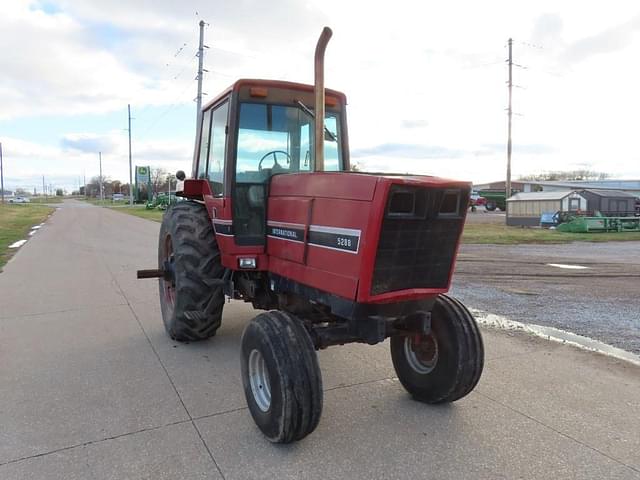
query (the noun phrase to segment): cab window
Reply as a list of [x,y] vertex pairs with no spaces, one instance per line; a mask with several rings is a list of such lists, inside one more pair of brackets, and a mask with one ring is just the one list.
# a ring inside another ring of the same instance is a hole
[[[263,183],[272,175],[280,173],[290,173],[313,170],[313,118],[300,107],[249,103],[241,103],[240,110],[236,165],[236,183]],[[341,171],[342,157],[339,136],[339,118],[337,113],[327,111],[325,119],[325,171]]]
[[207,167],[207,163],[209,152],[211,117],[212,111],[209,110],[203,113],[199,156],[197,176],[198,179],[202,179],[206,178]]
[[208,170],[208,177],[214,196],[223,196],[225,161],[225,156],[227,132],[228,102],[224,102],[213,110],[211,122],[211,137],[209,149]]

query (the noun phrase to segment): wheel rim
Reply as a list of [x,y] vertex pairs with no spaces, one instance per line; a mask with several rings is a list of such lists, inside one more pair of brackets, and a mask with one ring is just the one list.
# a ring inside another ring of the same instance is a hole
[[249,381],[254,400],[259,408],[264,412],[268,411],[270,407],[271,401],[270,385],[268,372],[266,368],[266,364],[262,355],[257,349],[253,349],[249,355],[248,368]]
[[[174,282],[161,279],[163,285],[164,297],[164,302],[170,314],[172,314],[175,306],[175,286]],[[174,263],[173,243],[170,235],[165,236],[164,249],[164,256],[162,266],[164,266],[165,262]]]
[[431,334],[426,336],[422,335],[409,336],[405,337],[404,346],[404,350],[405,356],[410,367],[419,374],[428,374],[436,367],[439,355],[437,339]]

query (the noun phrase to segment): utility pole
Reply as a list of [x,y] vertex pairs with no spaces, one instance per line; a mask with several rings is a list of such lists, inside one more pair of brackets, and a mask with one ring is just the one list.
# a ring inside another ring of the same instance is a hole
[[46,200],[47,195],[46,195],[45,178],[43,174],[42,179],[42,192]]
[[512,70],[513,65],[512,50],[513,39],[509,38],[508,43],[508,116],[508,128],[507,151],[507,168],[505,188],[505,200],[511,196],[511,167],[512,145],[512,89],[513,87]]
[[1,201],[3,205],[5,203],[4,192],[3,168],[3,166],[2,143],[0,141],[0,187]]
[[197,105],[196,122],[196,147],[198,142],[198,137],[201,117],[202,99],[203,94],[202,89],[203,74],[207,71],[203,68],[204,48],[209,48],[204,45],[204,29],[206,24],[202,19],[199,23],[200,32],[199,33],[199,46],[197,55],[198,57],[198,71],[196,79],[197,79],[197,94],[196,101]]
[[102,173],[102,167],[101,152],[99,152],[99,180],[100,196],[101,204],[104,200],[103,182]]
[[132,164],[131,141],[131,113],[130,104],[128,104],[128,132],[129,154],[129,179],[130,177],[129,188],[130,206],[133,206],[133,200],[132,181],[133,183],[132,176]]

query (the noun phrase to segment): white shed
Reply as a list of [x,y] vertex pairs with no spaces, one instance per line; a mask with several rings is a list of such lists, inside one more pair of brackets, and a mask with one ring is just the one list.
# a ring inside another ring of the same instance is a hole
[[519,193],[507,199],[507,225],[518,226],[537,226],[540,222],[540,218],[543,213],[555,213],[559,211],[567,212],[574,211],[587,211],[587,199],[583,196],[575,191],[552,191],[550,192],[541,192]]

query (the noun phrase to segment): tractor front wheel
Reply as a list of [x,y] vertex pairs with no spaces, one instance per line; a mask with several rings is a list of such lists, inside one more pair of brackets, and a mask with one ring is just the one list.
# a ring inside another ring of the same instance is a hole
[[394,367],[400,381],[404,387],[416,400],[428,403],[448,403],[459,399],[471,392],[478,382],[483,369],[484,353],[482,338],[474,318],[465,306],[457,300],[446,295],[439,295],[432,311],[430,335],[417,334],[408,336],[396,336],[391,338],[391,354]]
[[308,333],[301,321],[292,315],[279,311],[270,311],[259,315],[250,322],[243,333],[241,344],[241,367],[243,386],[249,410],[256,424],[267,438],[273,443],[289,443],[302,439],[316,428],[321,415],[323,396],[321,375],[314,346]]
[[222,288],[217,281],[222,277],[224,269],[221,263],[219,250],[208,214],[204,205],[189,201],[183,201],[175,204],[166,210],[160,229],[158,259],[159,268],[167,272],[167,277],[159,279],[159,289],[161,310],[165,328],[170,337],[178,341],[193,341],[206,339],[214,335],[221,323],[224,300]]

